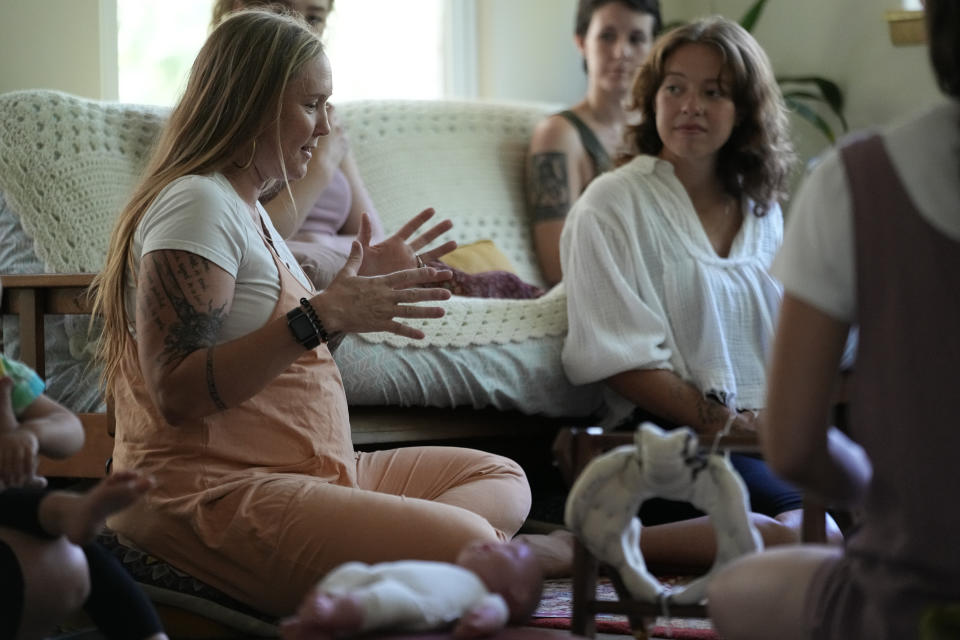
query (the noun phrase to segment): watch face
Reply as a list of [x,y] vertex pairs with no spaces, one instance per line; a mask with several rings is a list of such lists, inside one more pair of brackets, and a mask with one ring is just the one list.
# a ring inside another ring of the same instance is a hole
[[296,340],[310,350],[319,344],[319,338],[315,327],[309,317],[299,307],[288,313],[288,325]]

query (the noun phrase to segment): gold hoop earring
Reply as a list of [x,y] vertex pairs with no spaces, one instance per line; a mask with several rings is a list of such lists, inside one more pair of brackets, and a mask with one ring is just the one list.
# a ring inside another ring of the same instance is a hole
[[248,169],[252,164],[253,162],[256,150],[256,139],[253,139],[252,150],[250,158],[244,165],[240,165],[234,162],[234,166],[239,169],[242,170]]

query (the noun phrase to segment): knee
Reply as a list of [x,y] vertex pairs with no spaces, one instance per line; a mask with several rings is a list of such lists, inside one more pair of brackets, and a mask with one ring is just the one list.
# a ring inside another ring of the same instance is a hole
[[89,597],[91,589],[89,568],[85,555],[80,547],[71,543],[66,538],[62,537],[50,544],[51,548],[46,555],[43,569],[45,574],[50,577],[47,586],[57,585],[53,588],[59,595],[58,601],[61,602],[65,615],[80,610]]
[[88,599],[91,590],[89,570],[85,556],[81,548],[71,543],[64,537],[52,541],[39,539],[23,534],[8,534],[3,537],[16,553],[22,571],[24,590],[23,610],[20,630],[23,637],[44,637],[55,626],[80,609]]
[[505,457],[495,456],[495,461],[498,467],[497,476],[509,480],[509,488],[503,492],[501,505],[500,521],[494,523],[495,528],[502,531],[507,540],[520,529],[529,513],[532,505],[532,494],[530,485],[525,472],[521,466],[513,460]]
[[752,619],[750,613],[753,600],[749,591],[749,586],[753,581],[749,568],[744,567],[744,557],[719,570],[707,586],[707,600],[709,615],[714,626],[724,637],[743,637],[743,625],[749,626]]
[[802,515],[800,511],[791,511],[780,514],[773,518],[758,514],[752,514],[753,523],[759,531],[765,547],[801,543],[802,523]]

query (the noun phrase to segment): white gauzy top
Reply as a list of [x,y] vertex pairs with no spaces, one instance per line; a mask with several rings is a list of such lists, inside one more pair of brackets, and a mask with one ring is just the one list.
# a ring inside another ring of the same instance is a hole
[[[836,150],[830,150],[802,185],[791,208],[785,244],[774,262],[773,270],[791,294],[839,320],[852,323],[855,318],[855,279],[852,204],[842,160]],[[960,239],[960,215],[955,206],[960,199],[960,133],[960,104],[950,101],[924,110],[890,126],[882,131],[883,141],[891,161],[911,199],[924,219],[939,231],[951,238]]]
[[[631,369],[667,369],[733,408],[754,409],[764,406],[765,368],[782,292],[779,284],[767,271],[783,237],[782,211],[775,203],[763,218],[750,214],[750,203],[745,203],[743,222],[727,258],[717,256],[688,196],[669,162],[641,155],[624,166],[597,177],[575,203],[567,219],[561,238],[561,258],[567,297],[569,329],[562,356],[566,374],[575,385],[597,381]],[[627,416],[633,405],[609,389],[607,398],[613,412],[604,421],[612,424]]]
[[[279,297],[279,274],[271,254],[247,206],[224,176],[216,173],[208,176],[192,175],[174,180],[162,190],[146,211],[134,235],[132,251],[137,267],[143,255],[156,250],[180,250],[192,253],[212,262],[235,278],[236,285],[231,309],[217,339],[221,343],[246,335],[264,325],[269,318]],[[258,202],[256,210],[281,259],[302,284],[309,290],[313,288],[262,207]],[[136,278],[128,278],[126,304],[132,330],[135,320]]]

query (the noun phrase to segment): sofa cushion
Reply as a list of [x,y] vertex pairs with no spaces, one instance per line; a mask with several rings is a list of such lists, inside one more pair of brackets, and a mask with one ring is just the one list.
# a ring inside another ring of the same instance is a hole
[[461,246],[442,257],[441,261],[449,266],[469,274],[473,274],[488,271],[505,271],[516,274],[516,269],[510,261],[496,246],[490,239],[483,239]]
[[544,282],[532,248],[531,234],[525,204],[524,166],[529,139],[536,124],[556,108],[549,104],[443,100],[439,101],[365,100],[338,104],[338,112],[349,135],[360,172],[387,231],[392,232],[424,208],[435,207],[439,219],[451,218],[455,226],[448,235],[462,244],[488,238],[509,258],[521,280],[542,286]]

